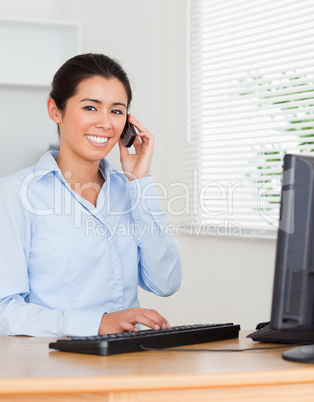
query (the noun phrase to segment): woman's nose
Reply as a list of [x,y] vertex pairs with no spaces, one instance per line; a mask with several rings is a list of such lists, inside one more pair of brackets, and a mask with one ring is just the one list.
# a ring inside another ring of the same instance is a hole
[[106,130],[110,129],[112,127],[110,119],[110,115],[107,113],[105,112],[100,114],[98,119],[96,123],[96,127],[105,129]]

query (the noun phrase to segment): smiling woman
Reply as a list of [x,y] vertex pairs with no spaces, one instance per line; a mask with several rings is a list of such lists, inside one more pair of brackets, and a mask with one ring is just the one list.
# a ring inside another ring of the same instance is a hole
[[[161,296],[168,296],[179,288],[181,280],[181,266],[177,241],[166,231],[168,219],[160,207],[152,178],[149,174],[155,138],[135,117],[128,114],[132,93],[126,74],[117,62],[104,55],[88,54],[77,56],[67,61],[55,74],[47,104],[49,116],[57,124],[60,137],[60,152],[47,152],[36,165],[0,180],[0,191],[2,195],[0,202],[0,298],[0,335],[66,336],[71,335],[89,335],[138,330],[137,323],[156,329],[170,327],[168,321],[156,311],[139,307],[138,286]],[[119,138],[128,120],[138,131],[134,143],[135,153],[131,154]],[[118,142],[123,173],[115,169],[105,158]]]

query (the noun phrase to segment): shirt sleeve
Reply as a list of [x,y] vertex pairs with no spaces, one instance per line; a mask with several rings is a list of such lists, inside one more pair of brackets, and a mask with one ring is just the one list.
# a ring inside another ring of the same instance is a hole
[[169,219],[165,211],[161,209],[158,195],[152,177],[149,176],[144,178],[130,181],[126,184],[132,205],[132,214],[135,226],[135,235],[139,250],[140,257],[138,266],[139,274],[139,285],[144,289],[152,292],[160,296],[169,296],[178,290],[180,286],[182,277],[180,256],[179,251],[179,245],[173,234],[169,229]]
[[29,290],[28,272],[27,268],[31,244],[31,216],[22,205],[21,198],[20,183],[12,178],[0,179],[0,299],[0,335],[58,336],[87,335],[94,335],[98,333],[100,323],[103,313],[92,311],[63,311],[50,309],[36,304],[26,302]]

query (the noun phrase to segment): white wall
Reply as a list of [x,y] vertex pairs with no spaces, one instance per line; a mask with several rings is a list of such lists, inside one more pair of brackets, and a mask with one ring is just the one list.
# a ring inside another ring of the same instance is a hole
[[[0,2],[0,16],[19,17],[65,21],[79,21],[82,26],[82,52],[101,52],[118,59],[129,74],[133,84],[134,96],[132,111],[152,133],[156,134],[156,145],[152,169],[152,173],[156,180],[168,185],[178,180],[179,174],[178,170],[179,160],[178,144],[185,139],[186,110],[185,105],[185,0],[121,0],[117,1],[97,0],[84,1],[80,0],[10,0],[10,2]],[[162,299],[141,291],[142,305],[157,309],[167,317],[172,324],[233,321],[241,324],[242,328],[252,328],[257,322],[269,319],[275,251],[275,242],[270,240],[260,240],[238,239],[222,237],[202,238],[183,236],[177,238],[180,242],[184,276],[182,287],[178,293],[170,298]],[[10,170],[14,169],[12,158],[14,150],[3,132],[0,138],[3,160]],[[29,164],[32,157],[36,161],[38,152],[33,145],[35,138],[25,146],[25,165]],[[17,126],[17,137],[25,134],[24,127],[30,127],[39,112],[44,113],[44,108],[35,111],[33,115],[24,120],[20,131]],[[118,154],[115,150],[110,160],[118,167]],[[47,138],[47,147],[52,139]],[[43,151],[46,144],[41,142]]]

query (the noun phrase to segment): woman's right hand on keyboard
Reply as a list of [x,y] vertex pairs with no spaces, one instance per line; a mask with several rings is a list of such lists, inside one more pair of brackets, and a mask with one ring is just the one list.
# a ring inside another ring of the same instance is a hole
[[140,308],[132,308],[110,313],[104,314],[101,321],[99,329],[99,335],[112,333],[116,333],[128,331],[139,331],[135,324],[141,324],[156,330],[169,328],[171,327],[167,320],[156,311],[155,310]]

